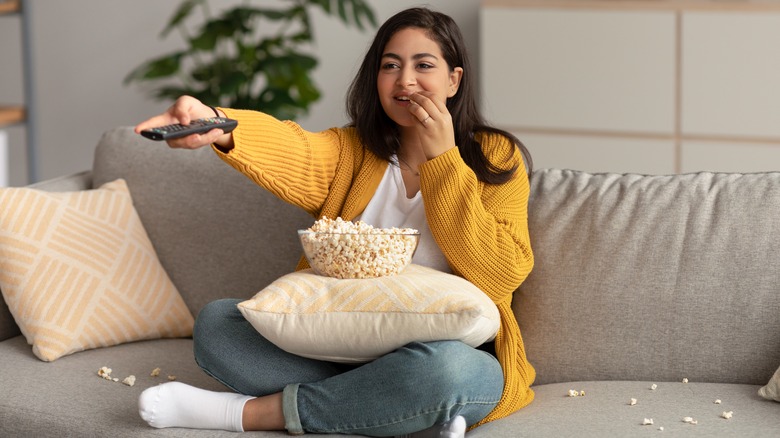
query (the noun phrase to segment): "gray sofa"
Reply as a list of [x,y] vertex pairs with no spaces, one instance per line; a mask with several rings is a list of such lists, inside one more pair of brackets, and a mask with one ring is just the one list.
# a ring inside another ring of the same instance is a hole
[[[530,361],[536,366],[535,401],[524,410],[470,432],[467,437],[630,436],[660,432],[689,436],[777,436],[780,431],[780,404],[757,395],[780,363],[780,174],[694,174],[667,176],[596,174],[543,168],[533,174],[529,222],[536,258],[535,270],[515,295],[514,305]],[[207,302],[222,297],[248,297],[294,267],[301,253],[294,230],[309,226],[314,220],[270,195],[218,159],[211,150],[177,151],[144,139],[123,127],[108,131],[99,142],[91,171],[37,184],[42,190],[67,191],[88,189],[121,177],[127,181],[137,210],[163,264],[194,315]],[[189,339],[167,339],[137,342],[76,353],[48,363],[35,358],[3,302],[0,313],[0,436],[114,437],[131,436],[235,436],[228,432],[149,428],[137,414],[137,397],[143,389],[160,382],[147,372],[158,367],[183,382],[216,390],[227,390],[195,366]],[[116,375],[137,375],[133,388],[98,378],[97,369],[109,365]],[[250,434],[254,436],[285,436],[284,432]],[[584,391],[585,396],[569,397],[569,390]],[[720,417],[723,411],[733,411],[731,420]],[[698,425],[682,421],[691,416]],[[653,419],[653,425],[642,425],[645,419]]]

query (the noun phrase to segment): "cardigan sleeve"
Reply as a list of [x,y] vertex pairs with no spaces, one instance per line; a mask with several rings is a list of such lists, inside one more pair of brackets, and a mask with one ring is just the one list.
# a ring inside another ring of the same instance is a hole
[[215,152],[226,162],[256,183],[287,202],[301,207],[309,213],[316,216],[322,208],[336,174],[342,149],[343,129],[335,128],[320,132],[310,132],[303,129],[298,124],[291,121],[280,121],[269,115],[255,111],[220,108],[228,117],[238,120],[238,125],[233,132],[234,147],[226,152],[214,147]]
[[446,257],[454,273],[467,279],[484,291],[497,304],[511,300],[512,294],[530,272],[534,262],[527,222],[528,199],[530,190],[529,183],[520,151],[506,138],[496,134],[482,136],[482,146],[488,160],[502,168],[517,165],[517,169],[510,180],[502,184],[488,184],[479,181],[474,173],[462,159],[456,147],[421,166],[421,186],[427,218],[433,235]]

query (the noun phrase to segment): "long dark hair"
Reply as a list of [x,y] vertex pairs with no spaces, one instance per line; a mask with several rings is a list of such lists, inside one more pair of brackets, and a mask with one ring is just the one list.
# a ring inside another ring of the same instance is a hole
[[479,180],[493,184],[502,183],[510,179],[518,167],[508,168],[489,162],[475,136],[477,132],[501,134],[511,140],[522,153],[529,175],[532,168],[530,153],[520,140],[510,133],[488,125],[480,114],[476,100],[472,71],[465,44],[459,28],[452,18],[442,13],[425,8],[410,8],[395,14],[380,27],[347,93],[346,110],[365,147],[378,156],[389,161],[399,148],[399,128],[384,112],[377,91],[377,79],[384,48],[395,33],[406,28],[420,28],[438,44],[451,72],[455,67],[462,67],[463,73],[459,89],[453,97],[447,99],[446,105],[452,117],[456,142],[462,159],[475,173]]

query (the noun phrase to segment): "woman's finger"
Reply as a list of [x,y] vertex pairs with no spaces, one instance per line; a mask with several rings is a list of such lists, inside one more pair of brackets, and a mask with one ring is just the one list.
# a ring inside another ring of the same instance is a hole
[[205,133],[199,134],[195,134],[167,141],[168,145],[172,148],[187,149],[196,149],[216,142],[224,133],[223,129],[216,128]]

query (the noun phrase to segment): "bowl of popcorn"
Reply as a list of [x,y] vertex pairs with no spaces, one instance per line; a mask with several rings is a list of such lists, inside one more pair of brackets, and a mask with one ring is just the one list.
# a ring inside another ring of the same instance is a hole
[[326,217],[317,221],[308,229],[298,231],[299,236],[307,261],[316,274],[341,279],[361,279],[388,276],[397,274],[410,264],[419,242],[420,232],[411,228],[376,228],[361,221],[352,222],[338,218],[333,220]]

